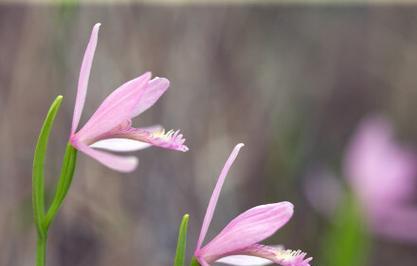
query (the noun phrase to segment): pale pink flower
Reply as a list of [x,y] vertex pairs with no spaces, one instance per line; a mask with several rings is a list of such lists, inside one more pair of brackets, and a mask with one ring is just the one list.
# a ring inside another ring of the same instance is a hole
[[138,150],[151,146],[151,145],[174,150],[185,151],[189,150],[184,144],[185,138],[177,131],[172,131],[165,132],[161,126],[155,126],[147,128],[135,128],[131,126],[131,119],[139,115],[152,106],[167,89],[169,86],[169,81],[165,78],[156,77],[150,80],[151,74],[148,72],[136,78],[125,83],[115,90],[105,99],[85,125],[76,133],[84,105],[86,96],[90,72],[97,43],[98,33],[100,24],[96,24],[93,28],[89,42],[82,62],[78,84],[78,88],[74,111],[70,140],[71,144],[77,149],[92,157],[110,168],[120,171],[127,172],[135,169],[138,162],[137,158],[133,156],[121,156],[102,151],[96,149],[102,149],[119,152],[124,152]]
[[344,165],[345,174],[351,186],[361,203],[372,230],[381,235],[402,240],[417,242],[417,207],[412,205],[416,198],[417,172],[417,159],[416,154],[395,140],[391,124],[383,118],[378,116],[373,116],[365,119],[361,122],[347,149]]
[[203,223],[194,256],[202,266],[209,266],[216,262],[220,262],[235,265],[264,265],[274,263],[285,266],[309,266],[312,258],[305,259],[306,254],[300,251],[285,250],[281,247],[260,245],[259,242],[269,237],[289,221],[293,213],[293,205],[288,202],[282,202],[258,206],[248,210],[235,218],[215,237],[208,243],[204,246],[202,246],[218,200],[220,192],[227,174],[239,151],[243,144],[238,144],[229,157],[219,177],[208,206]]

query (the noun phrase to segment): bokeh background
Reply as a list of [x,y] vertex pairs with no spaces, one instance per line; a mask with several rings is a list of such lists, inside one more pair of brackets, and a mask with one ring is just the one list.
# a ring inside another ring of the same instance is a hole
[[417,142],[416,114],[417,110],[417,6],[373,5],[319,5],[227,4],[205,5],[111,4],[83,5],[67,3],[48,5],[0,5],[0,233],[0,265],[34,265],[35,229],[32,222],[31,201],[31,162],[36,138],[49,105],[60,93],[65,97],[50,141],[47,166],[48,193],[52,193],[69,133],[80,63],[92,27],[97,21],[102,24],[82,122],[86,121],[105,96],[120,84],[148,70],[170,79],[171,87],[156,105],[134,121],[135,125],[146,126],[160,123],[167,128],[180,128],[186,136],[190,152],[182,153],[153,148],[139,152],[140,167],[130,175],[117,173],[80,154],[73,185],[61,211],[51,230],[48,251],[48,265],[74,266],[141,265],[170,265],[175,251],[178,225],[184,213],[191,213],[187,256],[192,254],[206,207],[220,169],[234,145],[241,141],[246,144],[227,179],[209,233],[212,237],[231,219],[244,210],[260,204],[287,200],[295,203],[295,214],[291,221],[268,241],[303,250],[314,257],[313,265],[337,265],[335,255],[349,257],[351,252],[364,254],[365,260],[356,265],[417,265],[417,244],[385,239],[371,233],[357,238],[345,254],[333,243],[326,243],[327,239],[338,239],[343,243],[343,229],[335,231],[333,221],[317,212],[306,198],[306,183],[317,165],[329,165],[344,183],[341,164],[346,146],[360,119],[370,113],[382,113],[392,121],[399,138],[412,148]]

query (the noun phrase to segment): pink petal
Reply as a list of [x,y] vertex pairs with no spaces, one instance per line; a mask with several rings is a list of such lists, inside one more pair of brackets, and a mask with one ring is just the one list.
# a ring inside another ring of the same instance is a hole
[[200,250],[199,254],[205,257],[207,261],[209,261],[220,258],[227,254],[232,254],[239,250],[244,249],[269,237],[289,221],[293,213],[293,205],[288,202],[281,202],[279,203],[263,205],[255,207],[243,213],[231,221],[216,237]]
[[168,88],[170,83],[168,79],[164,78],[155,77],[155,78],[149,81],[146,89],[139,101],[135,107],[132,113],[132,118],[137,116],[155,104],[155,103],[162,95]]
[[142,127],[143,130],[151,132],[162,131],[163,129],[162,125],[158,125],[160,124],[146,127]]
[[417,208],[410,207],[406,206],[384,206],[385,210],[379,211],[372,221],[372,229],[377,233],[382,236],[394,239],[400,242],[417,244]]
[[181,151],[185,152],[189,150],[185,144],[184,146],[185,139],[182,134],[180,134],[179,130],[175,131],[171,130],[165,133],[165,130],[158,128],[149,128],[155,131],[149,131],[146,129],[141,129],[133,128],[129,126],[124,127],[120,127],[110,132],[107,137],[120,138],[125,138],[142,142],[148,143],[151,145],[174,150]]
[[346,175],[355,192],[366,206],[371,209],[386,204],[394,202],[400,203],[411,199],[414,194],[415,178],[417,171],[415,155],[405,148],[395,142],[391,126],[388,121],[380,117],[373,116],[365,119],[361,122],[347,150],[344,166]]
[[277,264],[284,266],[310,266],[310,261],[312,261],[312,257],[305,258],[307,254],[299,250],[294,250],[284,249],[281,247],[275,247],[256,244],[251,246],[250,246],[245,249],[238,252],[238,254],[242,254],[264,258],[269,260]]
[[201,266],[211,266],[203,259],[199,259],[198,262],[199,262]]
[[253,256],[245,255],[234,255],[230,256],[224,257],[216,261],[218,263],[241,266],[257,266],[268,265],[273,263],[271,260],[263,258]]
[[78,139],[82,141],[82,142],[91,143],[95,142],[96,138],[115,128],[125,121],[130,120],[133,108],[136,106],[144,91],[150,78],[151,74],[148,72],[141,76],[124,84],[117,89],[106,98],[82,129],[76,134]]
[[77,94],[75,104],[72,124],[71,135],[74,134],[78,126],[84,105],[87,91],[88,83],[94,55],[97,43],[98,35],[99,28],[101,24],[97,22],[93,28],[90,39],[85,52],[80,71],[79,77]]
[[136,151],[148,148],[148,147],[152,146],[151,144],[139,141],[129,139],[119,138],[112,138],[110,139],[106,139],[100,140],[90,145],[91,148],[95,148],[108,150],[118,152],[127,152]]
[[202,227],[200,233],[199,239],[198,239],[196,251],[200,250],[213,216],[214,211],[219,197],[220,192],[224,183],[226,176],[230,169],[240,150],[245,144],[241,143],[236,145],[226,162],[223,168],[217,181],[216,185],[209,202],[208,208],[207,208]]
[[74,146],[79,150],[83,152],[89,156],[95,159],[106,166],[112,169],[122,172],[131,172],[137,167],[138,163],[138,158],[131,156],[119,156],[115,155],[105,152],[95,150],[86,145],[82,143],[73,143]]

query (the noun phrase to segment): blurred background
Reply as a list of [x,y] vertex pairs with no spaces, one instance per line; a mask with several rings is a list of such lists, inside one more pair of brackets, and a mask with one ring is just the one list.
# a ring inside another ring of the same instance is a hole
[[[132,174],[120,174],[81,154],[71,190],[50,232],[47,265],[73,266],[148,265],[159,266],[173,264],[178,227],[183,213],[190,213],[188,256],[193,252],[208,201],[224,162],[235,144],[242,142],[246,144],[228,176],[208,236],[213,237],[236,215],[256,205],[287,200],[295,203],[295,214],[288,224],[266,242],[278,243],[292,249],[301,249],[314,257],[313,265],[388,265],[417,266],[417,242],[386,237],[373,232],[364,212],[357,216],[356,209],[365,209],[359,200],[353,200],[355,207],[338,202],[352,193],[343,170],[345,151],[361,119],[372,113],[383,114],[393,125],[396,139],[412,150],[417,142],[417,126],[415,116],[417,112],[417,6],[373,5],[282,5],[262,4],[204,5],[110,4],[84,5],[67,3],[50,5],[0,5],[0,233],[0,265],[33,265],[36,233],[32,220],[31,201],[31,165],[35,142],[49,105],[61,93],[64,99],[50,142],[47,164],[48,193],[52,195],[69,133],[80,64],[93,24],[102,22],[85,108],[81,123],[85,122],[104,98],[120,84],[149,70],[155,75],[170,78],[171,87],[155,106],[133,121],[136,126],[163,125],[168,129],[182,129],[191,151],[182,153],[153,148],[137,152],[141,164]],[[317,169],[331,169],[337,189],[316,185]],[[324,214],[313,200],[318,191],[336,206],[335,214]],[[417,207],[417,201],[410,199],[410,207]]]

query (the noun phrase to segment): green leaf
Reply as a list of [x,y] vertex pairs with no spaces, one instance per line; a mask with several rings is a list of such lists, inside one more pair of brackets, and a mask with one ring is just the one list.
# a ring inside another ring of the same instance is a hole
[[334,220],[334,223],[325,236],[322,248],[322,258],[325,266],[331,266],[336,265],[339,266],[349,266],[353,265],[357,266],[366,265],[371,243],[369,234],[358,203],[352,194],[348,194],[341,208],[339,208]]
[[55,217],[65,198],[68,192],[69,188],[71,184],[75,169],[77,156],[77,151],[69,142],[67,145],[61,170],[61,174],[57,184],[55,194],[50,207],[47,212],[45,219],[45,227],[48,228]]
[[44,179],[44,163],[46,155],[49,136],[56,116],[60,106],[63,99],[63,96],[58,96],[54,101],[51,106],[45,119],[39,135],[34,154],[33,166],[32,171],[32,200],[34,215],[34,219],[37,230],[39,235],[46,238],[46,228],[44,223],[45,213]]
[[178,237],[176,253],[174,262],[174,266],[184,266],[186,248],[187,232],[189,218],[189,214],[185,214],[182,219],[179,229],[179,233]]

